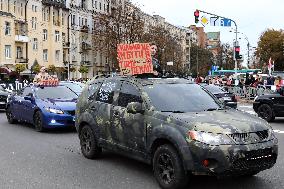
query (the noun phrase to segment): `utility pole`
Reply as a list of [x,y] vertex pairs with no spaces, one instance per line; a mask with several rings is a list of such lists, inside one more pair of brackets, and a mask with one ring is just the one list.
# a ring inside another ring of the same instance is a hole
[[[26,35],[28,36],[28,29],[27,14],[27,7],[29,0],[26,0],[25,7],[25,25],[26,29],[25,27],[26,31]],[[26,56],[27,66],[29,61],[28,56],[28,42],[26,42]]]

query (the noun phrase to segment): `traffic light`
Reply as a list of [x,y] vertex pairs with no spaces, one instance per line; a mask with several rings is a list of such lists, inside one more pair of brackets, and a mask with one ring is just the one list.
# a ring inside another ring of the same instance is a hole
[[196,25],[199,21],[199,10],[197,10],[194,12],[195,20]]
[[238,59],[236,60],[241,59],[240,56],[240,46],[235,46],[235,59]]

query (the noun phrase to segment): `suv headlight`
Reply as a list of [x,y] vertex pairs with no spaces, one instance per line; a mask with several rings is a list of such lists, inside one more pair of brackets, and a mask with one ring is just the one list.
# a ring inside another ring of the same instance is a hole
[[50,108],[45,108],[45,110],[51,113],[58,114],[63,114],[65,113],[61,110]]
[[205,132],[197,131],[189,131],[189,137],[193,140],[197,141],[210,145],[231,145],[235,144],[227,135],[223,134],[217,134]]

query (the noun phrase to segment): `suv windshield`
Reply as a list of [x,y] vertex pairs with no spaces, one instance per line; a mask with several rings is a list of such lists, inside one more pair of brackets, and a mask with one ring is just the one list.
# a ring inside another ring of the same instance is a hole
[[37,87],[36,90],[36,94],[38,98],[43,99],[48,99],[46,98],[55,99],[71,99],[78,98],[78,96],[73,92],[71,90],[64,86],[58,86],[56,87]]
[[196,84],[156,84],[152,85],[148,85],[143,88],[148,94],[151,100],[154,107],[159,111],[182,113],[183,112],[193,112],[210,111],[220,109],[221,105],[200,86]]

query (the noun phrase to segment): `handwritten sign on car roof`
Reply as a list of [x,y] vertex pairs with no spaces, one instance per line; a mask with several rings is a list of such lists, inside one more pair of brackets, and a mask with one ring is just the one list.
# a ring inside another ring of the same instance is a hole
[[147,43],[136,43],[132,44],[119,44],[117,48],[118,57],[119,65],[121,71],[123,75],[136,75],[146,73],[153,73],[152,57],[151,56],[150,45]]

